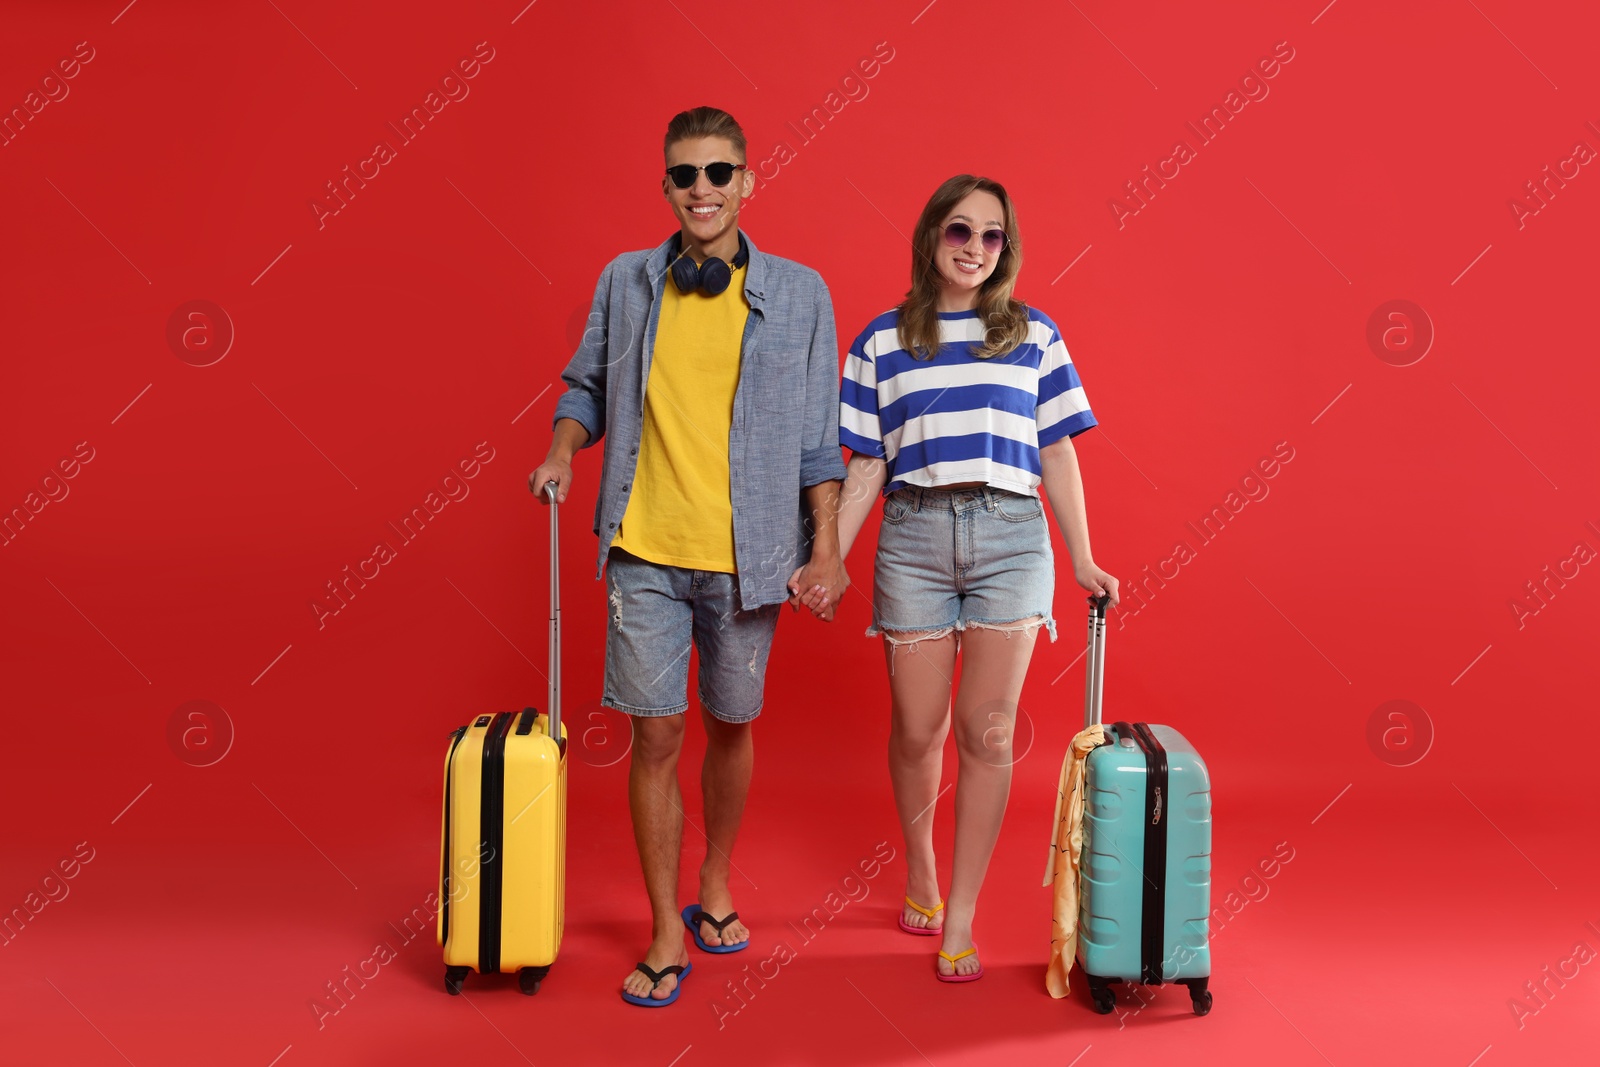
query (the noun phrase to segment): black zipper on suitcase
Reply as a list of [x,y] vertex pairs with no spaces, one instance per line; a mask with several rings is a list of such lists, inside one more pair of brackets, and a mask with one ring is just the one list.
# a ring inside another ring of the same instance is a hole
[[482,761],[480,827],[483,836],[479,884],[479,938],[478,973],[493,973],[499,971],[502,892],[502,870],[504,798],[504,753],[506,736],[515,717],[514,713],[497,713],[485,736]]
[[1141,922],[1142,983],[1159,986],[1163,982],[1165,895],[1167,880],[1167,850],[1169,803],[1167,754],[1146,722],[1133,724],[1134,736],[1144,751],[1147,766],[1145,846],[1144,865],[1145,875]]
[[447,760],[447,779],[445,788],[443,845],[442,849],[440,905],[442,916],[442,940],[448,944],[449,929],[450,873],[453,860],[450,848],[450,828],[453,803],[453,761],[456,750],[467,729],[464,725],[451,732],[451,744]]

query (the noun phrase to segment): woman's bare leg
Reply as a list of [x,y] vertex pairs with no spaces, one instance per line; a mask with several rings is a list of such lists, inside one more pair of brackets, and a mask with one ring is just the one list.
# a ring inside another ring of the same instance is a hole
[[[952,630],[885,634],[884,649],[891,676],[892,713],[888,757],[891,780],[905,843],[908,872],[906,895],[927,908],[933,909],[941,900],[932,837],[935,804],[939,794],[943,749],[950,727],[950,699],[957,640]],[[938,928],[945,918],[942,911],[929,918],[902,903],[903,917],[909,926]]]
[[[959,758],[953,871],[941,949],[952,956],[971,948],[977,898],[998,837],[1008,799],[1014,758],[1013,733],[1020,694],[1038,629],[1024,622],[1003,629],[969,625],[961,637],[962,677],[954,703],[953,720]],[[952,965],[944,959],[936,960],[941,973],[971,974],[980,969],[977,955],[970,955]]]

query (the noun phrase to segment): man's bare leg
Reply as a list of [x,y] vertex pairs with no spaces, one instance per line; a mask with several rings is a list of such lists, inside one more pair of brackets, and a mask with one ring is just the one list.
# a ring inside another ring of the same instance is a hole
[[[729,723],[716,718],[702,707],[702,716],[707,735],[707,750],[702,766],[702,789],[708,850],[700,871],[700,906],[707,914],[720,919],[735,910],[729,883],[732,866],[732,855],[748,793],[753,767],[752,723]],[[737,918],[719,934],[713,925],[700,923],[700,935],[709,946],[732,945],[749,940],[749,929]]]
[[[634,736],[629,777],[629,800],[635,839],[652,911],[652,942],[642,961],[653,970],[689,963],[683,940],[685,934],[677,903],[683,820],[681,793],[676,775],[685,726],[685,714],[652,717],[632,716]],[[652,992],[650,979],[635,968],[623,981],[623,990],[635,996],[665,999],[677,986],[677,975],[666,976]]]

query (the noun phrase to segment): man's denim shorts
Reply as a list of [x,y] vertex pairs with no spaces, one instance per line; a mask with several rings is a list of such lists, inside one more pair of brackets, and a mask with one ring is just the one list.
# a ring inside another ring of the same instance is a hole
[[950,491],[908,485],[885,496],[875,569],[874,621],[865,634],[873,637],[888,631],[892,641],[909,632],[921,640],[975,627],[1032,630],[1021,621],[1038,617],[1054,642],[1056,635],[1052,609],[1055,575],[1049,527],[1039,497],[988,487]]
[[615,548],[608,553],[605,577],[609,607],[602,704],[630,715],[654,718],[685,712],[690,642],[699,654],[698,697],[704,708],[717,719],[735,724],[753,721],[763,706],[764,678],[780,606],[775,604],[748,611],[738,609],[737,575],[660,565]]

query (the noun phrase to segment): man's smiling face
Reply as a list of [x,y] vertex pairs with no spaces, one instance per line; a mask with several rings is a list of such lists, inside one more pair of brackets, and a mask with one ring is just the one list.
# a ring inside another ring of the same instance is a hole
[[[696,174],[693,184],[688,189],[679,189],[668,175],[662,175],[663,191],[687,238],[703,249],[736,231],[738,214],[743,198],[752,192],[756,176],[750,170],[736,170],[731,180],[724,186],[714,186],[702,168]],[[746,161],[727,138],[705,137],[677,141],[668,149],[666,162],[669,167],[683,164],[703,168],[712,162],[742,164]]]

